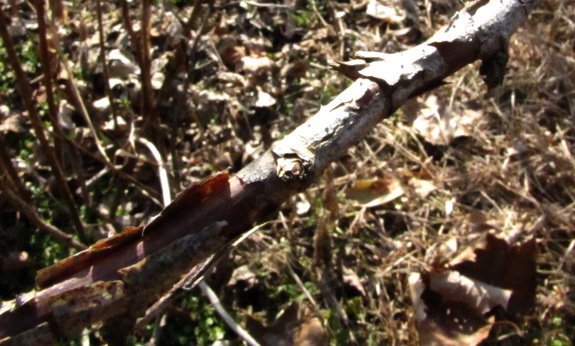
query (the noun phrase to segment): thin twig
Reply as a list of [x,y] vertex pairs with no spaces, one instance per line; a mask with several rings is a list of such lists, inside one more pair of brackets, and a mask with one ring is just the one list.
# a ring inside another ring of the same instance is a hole
[[316,15],[324,27],[328,27],[330,26],[325,20],[318,10],[317,7],[316,1],[314,0],[312,0],[311,3],[314,14]]
[[167,206],[171,201],[171,192],[170,190],[166,164],[162,158],[160,153],[154,144],[148,140],[144,138],[137,139],[148,148],[152,154],[158,165],[158,172],[161,186],[162,190],[162,198],[164,206]]
[[[44,1],[38,0],[36,2],[37,19],[39,27],[40,49],[40,54],[42,65],[43,77],[43,81],[45,85],[48,108],[48,112],[53,128],[53,138],[58,160],[64,165],[65,150],[70,149],[72,157],[66,162],[71,164],[80,185],[80,193],[85,203],[91,206],[89,195],[86,190],[84,174],[81,168],[81,160],[76,149],[71,144],[71,140],[65,136],[58,117],[56,103],[54,95],[53,79],[54,75],[52,66],[56,57],[55,55],[58,51],[52,54],[49,50],[46,17],[46,12],[44,6]],[[59,2],[54,2],[50,1],[53,16],[55,9],[61,17],[64,13],[63,5]]]
[[121,7],[123,20],[127,31],[129,36],[130,36],[130,40],[134,47],[135,55],[138,62],[141,58],[140,47],[140,41],[139,41],[131,23],[129,12],[129,8],[127,0],[120,0]]
[[255,7],[270,8],[292,9],[296,7],[294,6],[296,5],[273,4],[275,3],[263,3],[255,1],[243,1],[247,4]]
[[28,218],[28,220],[34,224],[41,231],[51,236],[62,245],[73,248],[80,251],[87,249],[87,246],[76,241],[68,234],[62,231],[54,226],[47,223],[41,218],[33,208],[29,206],[26,202],[16,195],[2,178],[0,178],[0,190],[12,205]]
[[227,312],[221,303],[219,299],[215,293],[204,281],[199,282],[199,286],[203,293],[208,299],[216,311],[228,326],[239,336],[251,346],[259,346],[260,344],[245,330],[239,326]]

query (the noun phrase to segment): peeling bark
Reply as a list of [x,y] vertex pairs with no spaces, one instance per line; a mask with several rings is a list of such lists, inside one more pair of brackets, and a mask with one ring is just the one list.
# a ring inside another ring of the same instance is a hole
[[507,44],[511,35],[526,18],[535,1],[503,0],[478,0],[457,13],[450,23],[425,43],[404,52],[393,54],[362,52],[356,56],[360,59],[349,62],[336,62],[333,67],[356,82],[293,132],[273,145],[272,149],[233,176],[222,172],[193,185],[184,191],[153,220],[144,227],[130,228],[118,235],[98,242],[88,249],[38,272],[37,283],[41,291],[31,292],[0,306],[0,344],[45,344],[78,334],[85,327],[98,321],[127,317],[135,320],[188,272],[198,268],[196,277],[201,276],[210,260],[230,248],[234,241],[274,213],[281,204],[294,194],[306,189],[321,175],[325,168],[366,135],[378,122],[389,116],[409,98],[441,85],[444,78],[470,63],[481,58],[487,84],[491,87],[502,80],[507,56]]

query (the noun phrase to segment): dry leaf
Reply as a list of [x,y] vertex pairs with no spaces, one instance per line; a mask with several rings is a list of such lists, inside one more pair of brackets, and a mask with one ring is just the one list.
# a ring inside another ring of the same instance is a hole
[[422,345],[469,344],[478,344],[488,337],[492,322],[485,315],[498,305],[511,314],[527,313],[534,305],[536,284],[535,277],[535,263],[536,245],[534,239],[517,246],[508,245],[506,241],[487,233],[483,243],[472,250],[463,253],[443,268],[436,267],[429,272],[422,275],[415,273],[410,276],[409,281],[410,289]]
[[368,208],[380,206],[388,203],[402,196],[404,192],[399,181],[390,177],[386,177],[378,180],[359,180],[351,187],[346,190],[346,198],[357,201],[363,206]]
[[224,49],[220,52],[220,56],[224,64],[229,68],[237,72],[241,63],[242,58],[246,56],[246,51],[245,47],[239,46],[229,46]]
[[270,345],[276,346],[278,345],[287,346],[295,345],[302,346],[319,346],[328,345],[326,333],[319,319],[313,315],[309,309],[299,302],[293,302],[271,326],[266,326],[256,319],[248,315],[246,326],[247,331],[263,346]]
[[366,11],[367,15],[379,19],[386,21],[390,23],[399,23],[406,19],[406,13],[402,6],[401,1],[391,0],[369,0]]
[[408,183],[409,185],[413,187],[415,191],[421,198],[425,198],[426,197],[432,192],[436,190],[437,190],[437,188],[433,182],[429,180],[427,180],[416,178],[411,178]]
[[514,314],[521,314],[526,313],[532,309],[535,303],[536,279],[536,243],[534,238],[520,245],[510,246],[505,240],[498,238],[491,234],[487,234],[484,242],[472,252],[468,252],[458,257],[451,263],[451,267],[467,277],[498,287],[512,291],[507,311]]
[[440,295],[432,291],[426,286],[425,280],[419,273],[412,273],[409,277],[409,284],[412,301],[416,314],[417,327],[419,334],[419,341],[420,345],[474,345],[478,344],[488,337],[491,326],[492,320],[487,320],[482,315],[471,309],[463,304],[453,301],[444,301]]
[[359,293],[362,297],[366,297],[366,293],[364,288],[356,272],[344,266],[343,271],[343,281],[347,286],[352,288]]
[[226,286],[233,286],[239,283],[237,282],[242,282],[246,283],[248,287],[252,286],[257,282],[257,278],[255,274],[251,271],[247,265],[244,265],[239,267],[234,270],[230,279]]
[[265,56],[254,57],[250,56],[246,56],[241,58],[241,62],[239,68],[240,71],[245,71],[249,73],[255,74],[265,70],[268,70],[273,64],[272,60]]
[[433,94],[426,98],[425,102],[413,124],[415,131],[423,137],[428,142],[435,145],[449,145],[456,137],[469,136],[473,134],[475,126],[483,115],[482,112],[466,108],[462,113],[446,112],[446,105]]
[[257,107],[270,107],[276,104],[276,100],[273,96],[268,93],[264,92],[260,87],[257,87],[257,99],[255,103],[256,108]]
[[18,113],[12,113],[8,107],[4,105],[0,105],[0,133],[6,133],[10,131],[17,133],[21,133],[27,130],[23,126],[26,120],[26,119],[22,114]]

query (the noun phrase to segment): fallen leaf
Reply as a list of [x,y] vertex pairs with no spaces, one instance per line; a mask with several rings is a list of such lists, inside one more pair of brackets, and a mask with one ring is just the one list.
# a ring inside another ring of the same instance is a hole
[[445,102],[440,100],[434,95],[430,95],[425,101],[419,112],[419,114],[413,124],[414,130],[428,142],[435,145],[449,145],[455,138],[472,135],[476,125],[484,113],[474,110],[468,108],[459,113],[453,112],[447,112]]
[[461,303],[455,301],[445,300],[442,296],[426,287],[425,279],[418,273],[412,273],[409,277],[409,284],[412,301],[416,314],[416,319],[420,345],[477,345],[488,337],[493,319],[488,320],[471,308]]
[[268,70],[273,64],[272,60],[265,56],[259,56],[255,57],[249,56],[245,56],[241,58],[241,62],[239,66],[239,70],[254,74],[258,73],[265,70]]
[[487,233],[483,242],[474,248],[464,252],[442,267],[438,264],[424,274],[414,273],[409,276],[409,284],[420,337],[420,344],[425,345],[441,345],[478,344],[488,337],[494,318],[487,318],[489,312],[495,307],[500,306],[508,312],[515,315],[528,313],[534,307],[536,286],[535,275],[535,262],[536,246],[534,238],[520,245],[509,245],[506,241]]
[[257,99],[254,106],[263,108],[264,107],[270,107],[276,104],[276,100],[273,96],[268,93],[263,91],[260,87],[257,87]]
[[227,67],[236,72],[240,70],[241,61],[246,55],[246,51],[245,47],[239,46],[229,46],[224,49],[220,52],[220,56],[223,62]]
[[351,187],[346,190],[346,196],[348,199],[357,201],[363,206],[369,208],[384,205],[402,196],[404,192],[399,181],[390,177],[385,177],[385,178],[374,180],[359,180]]
[[348,287],[352,288],[362,296],[365,297],[366,293],[364,288],[356,272],[344,266],[343,271],[343,281]]
[[258,282],[256,274],[250,270],[248,265],[244,265],[239,267],[234,270],[229,281],[226,286],[231,287],[238,285],[240,283],[242,283],[242,287],[246,289],[253,287]]
[[389,0],[369,0],[366,11],[367,15],[379,19],[383,20],[390,23],[399,23],[406,19],[406,13],[402,6],[401,1]]
[[9,108],[5,105],[0,105],[0,133],[5,133],[9,132],[20,133],[27,130],[23,126],[26,120],[26,117],[19,113],[11,112]]
[[425,198],[426,197],[432,192],[438,189],[432,181],[423,179],[415,178],[411,178],[408,183],[409,185],[413,187],[415,191],[421,198]]
[[298,302],[293,302],[271,326],[266,326],[255,318],[249,315],[247,317],[246,328],[252,337],[254,337],[262,346],[271,345],[275,346],[279,345],[286,346],[297,345],[302,346],[329,345],[325,330],[319,319],[304,305]]
[[531,310],[535,304],[536,280],[536,243],[534,238],[520,245],[509,245],[505,240],[498,238],[491,234],[487,234],[483,243],[475,248],[473,252],[469,251],[454,259],[451,265],[453,269],[470,278],[498,287],[512,291],[507,311],[513,314],[524,314]]

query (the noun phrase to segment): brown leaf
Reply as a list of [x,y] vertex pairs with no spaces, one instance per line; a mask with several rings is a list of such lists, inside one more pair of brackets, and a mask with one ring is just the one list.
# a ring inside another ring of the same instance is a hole
[[435,268],[424,274],[412,274],[409,279],[410,290],[418,324],[421,345],[448,344],[477,344],[488,336],[492,322],[485,315],[496,306],[500,306],[513,314],[527,313],[534,306],[536,285],[535,276],[535,264],[536,246],[534,238],[520,245],[513,246],[491,234],[487,234],[483,243],[457,257],[443,268]]
[[295,302],[287,308],[279,318],[270,326],[266,326],[256,319],[248,315],[246,324],[246,328],[249,332],[262,346],[271,345],[275,346],[280,345],[285,346],[298,345],[303,346],[328,345],[326,333],[319,319],[313,315],[309,309],[299,302]]
[[20,133],[25,131],[24,125],[26,118],[22,114],[18,113],[11,113],[7,106],[2,105],[0,108],[0,133],[6,133],[10,131],[16,133]]
[[413,123],[413,129],[419,134],[428,142],[435,145],[447,145],[452,142],[455,138],[472,135],[476,124],[482,116],[482,112],[470,109],[466,109],[460,113],[446,111],[446,102],[438,99],[434,94],[426,98],[425,103],[420,110],[418,116]]
[[409,283],[413,306],[416,311],[416,318],[419,335],[419,340],[421,345],[475,345],[482,341],[489,335],[490,323],[482,314],[472,307],[462,302],[450,300],[448,296],[444,296],[436,292],[429,288],[429,276],[422,277],[419,273],[412,273],[409,278]]
[[513,246],[491,234],[487,234],[484,243],[465,258],[459,257],[451,263],[452,268],[471,278],[491,285],[512,291],[508,311],[513,314],[523,314],[532,309],[535,303],[536,279],[536,243],[534,238],[520,245]]

